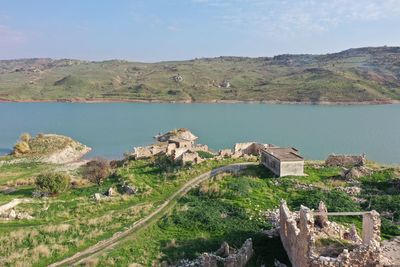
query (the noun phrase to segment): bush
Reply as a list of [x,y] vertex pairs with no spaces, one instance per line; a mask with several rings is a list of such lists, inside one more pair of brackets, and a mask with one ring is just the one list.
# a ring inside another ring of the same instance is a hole
[[37,190],[38,191],[43,195],[54,195],[67,191],[70,185],[70,181],[71,179],[69,175],[65,173],[46,173],[38,176],[37,177],[35,182]]
[[206,151],[199,151],[197,152],[200,158],[205,159],[214,158],[214,154],[211,153]]
[[104,180],[110,175],[111,171],[111,169],[109,161],[105,159],[101,158],[97,158],[87,163],[85,168],[84,173],[85,178],[92,182],[98,184],[96,185],[101,185]]
[[30,141],[31,137],[32,136],[28,133],[23,133],[22,135],[21,133],[20,140],[21,141],[29,143],[28,142]]
[[24,141],[21,141],[17,143],[14,147],[13,154],[18,155],[25,154],[29,152],[30,151],[30,147],[28,143]]

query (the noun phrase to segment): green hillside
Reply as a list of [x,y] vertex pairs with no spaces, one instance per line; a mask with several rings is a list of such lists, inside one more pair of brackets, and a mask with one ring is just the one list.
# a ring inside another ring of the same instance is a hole
[[68,101],[106,100],[113,101],[122,100],[206,102],[219,101],[279,101],[302,102],[388,102],[400,100],[400,47],[377,47],[352,49],[337,53],[322,55],[281,55],[273,57],[248,58],[244,57],[227,57],[195,59],[186,61],[177,61],[153,63],[141,63],[116,60],[97,62],[63,59],[59,60],[47,59],[0,60],[0,100],[27,101],[47,100]]

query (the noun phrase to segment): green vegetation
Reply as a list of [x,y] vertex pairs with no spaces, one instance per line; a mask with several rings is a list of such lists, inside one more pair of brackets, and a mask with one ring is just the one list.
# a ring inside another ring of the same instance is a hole
[[[338,53],[322,55],[284,55],[258,58],[232,57],[207,58],[190,60],[154,63],[141,63],[116,60],[97,62],[91,62],[75,60],[29,59],[0,61],[0,99],[20,101],[50,100],[71,101],[100,100],[176,101],[203,102],[219,100],[234,101],[281,101],[300,102],[304,101],[317,103],[325,101],[347,102],[400,100],[399,58],[400,47],[380,47],[372,48],[351,49]],[[173,76],[182,75],[183,80],[179,82],[174,81]],[[223,87],[223,80],[229,80],[231,87]]]
[[[383,215],[382,237],[387,238],[400,234],[398,211],[399,170],[394,168],[378,168],[373,175],[360,178],[361,196],[366,202],[355,202],[352,197],[336,189],[339,186],[349,186],[340,176],[340,168],[307,165],[305,171],[309,176],[276,178],[262,166],[254,165],[239,174],[221,174],[204,182],[168,207],[168,215],[158,216],[110,250],[89,262],[93,265],[104,266],[118,265],[122,266],[137,263],[150,267],[164,262],[173,263],[184,258],[196,258],[200,253],[217,250],[223,241],[227,241],[231,246],[240,247],[243,241],[249,237],[253,238],[256,254],[249,266],[272,265],[275,258],[285,263],[289,262],[278,238],[267,239],[260,231],[270,229],[272,225],[265,217],[265,210],[277,208],[281,199],[286,199],[290,208],[295,211],[303,204],[315,209],[320,200],[324,200],[329,211],[350,211],[375,209]],[[152,212],[190,179],[214,168],[243,160],[239,159],[208,160],[200,164],[189,166],[169,165],[168,158],[161,157],[147,160],[128,160],[117,164],[112,174],[99,185],[87,182],[79,171],[75,172],[71,189],[51,198],[37,198],[16,207],[16,212],[25,212],[33,216],[33,220],[20,220],[0,221],[0,266],[14,266],[29,263],[34,266],[43,266],[72,255],[126,228]],[[37,164],[20,163],[0,165],[0,188],[13,187],[14,191],[0,192],[0,203],[5,203],[15,198],[30,198],[35,189],[33,178],[42,173],[56,170],[60,166]],[[116,188],[121,194],[96,202],[93,198],[94,193],[105,193],[109,187]],[[361,217],[330,217],[347,225],[354,223],[357,228],[361,228]],[[123,194],[121,184],[134,186],[138,193],[131,195]],[[331,240],[320,240],[331,245],[330,254],[344,245]],[[29,182],[19,184],[13,182],[25,180]],[[393,215],[385,216],[385,212]]]
[[[183,258],[193,259],[203,252],[216,251],[224,240],[233,246],[239,248],[246,238],[253,237],[256,254],[249,266],[273,265],[274,258],[289,265],[287,257],[278,238],[269,239],[259,231],[269,229],[271,226],[264,216],[264,211],[268,209],[276,209],[281,199],[286,199],[291,210],[298,210],[301,204],[305,204],[312,208],[316,208],[320,200],[325,200],[329,211],[346,211],[369,210],[361,204],[357,204],[349,195],[334,189],[339,185],[345,185],[344,181],[339,178],[340,168],[306,168],[307,177],[288,177],[276,179],[273,175],[260,166],[252,166],[240,175],[220,175],[194,189],[185,197],[181,199],[171,213],[138,232],[130,239],[122,243],[114,249],[96,260],[99,266],[116,264],[125,265],[136,263],[149,266],[162,262],[174,263]],[[329,248],[323,253],[332,254],[336,253],[343,247],[350,248],[349,244],[332,240],[319,240],[325,244],[329,241]],[[330,219],[348,225],[355,224],[360,231],[362,218],[350,216],[348,217],[331,217]],[[399,220],[390,223],[390,227],[383,227],[382,232],[384,237],[400,235]],[[399,177],[391,170],[386,170],[375,173],[376,178],[387,172],[387,177]],[[314,189],[304,189],[298,188],[298,184],[312,184]],[[384,206],[378,212],[384,212],[388,208]],[[373,176],[364,179],[372,180]]]
[[[195,166],[177,167],[168,175],[155,164],[155,160],[127,161],[123,166],[118,168],[112,176],[100,185],[80,183],[69,191],[61,193],[56,197],[48,199],[35,198],[32,202],[18,205],[15,211],[28,213],[35,218],[31,220],[22,220],[2,221],[0,225],[0,265],[7,266],[23,265],[28,262],[34,266],[43,266],[78,252],[99,241],[110,237],[116,232],[121,231],[154,210],[187,181],[200,174],[219,166],[229,164],[239,160],[209,161]],[[122,180],[138,188],[139,193],[135,195],[121,195],[96,203],[93,198],[94,193],[104,193],[109,187],[119,188]],[[21,185],[13,184],[14,190],[0,193],[0,203],[5,203],[15,198],[30,198],[35,189],[34,182]],[[0,166],[0,188],[5,186],[8,182],[13,180],[13,174],[19,175],[20,170],[27,166],[24,162],[24,167],[14,164]],[[32,172],[26,172],[21,179],[31,179],[43,169],[52,170],[57,169],[58,165],[49,165],[31,164]],[[7,176],[3,177],[3,169],[7,170]],[[84,182],[79,176],[74,178]]]
[[47,173],[41,174],[37,176],[35,183],[36,185],[36,189],[40,194],[45,195],[55,195],[66,191],[69,189],[70,185],[71,178],[68,174],[59,172],[49,172]]
[[211,153],[206,151],[198,151],[198,155],[202,158],[205,159],[214,158],[212,157],[216,156]]

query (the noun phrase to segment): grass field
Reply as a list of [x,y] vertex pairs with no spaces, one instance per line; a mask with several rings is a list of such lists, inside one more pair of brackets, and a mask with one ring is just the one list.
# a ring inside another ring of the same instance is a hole
[[[269,239],[259,231],[271,228],[263,215],[266,209],[277,209],[280,199],[286,199],[291,209],[298,210],[301,204],[316,208],[320,200],[325,201],[329,211],[347,211],[368,210],[368,206],[358,204],[352,200],[350,196],[333,188],[346,183],[338,177],[340,172],[339,168],[327,168],[315,169],[311,167],[306,168],[306,172],[310,176],[301,178],[291,177],[276,179],[262,167],[256,166],[249,169],[239,176],[227,175],[222,175],[210,181],[191,191],[189,195],[181,199],[173,211],[167,216],[141,230],[137,234],[102,257],[90,260],[91,263],[99,264],[99,266],[116,264],[122,266],[136,263],[146,266],[153,266],[164,262],[170,264],[184,258],[195,259],[200,253],[215,251],[225,241],[237,248],[249,237],[253,237],[256,254],[249,266],[272,265],[275,258],[289,265],[288,260],[280,243],[279,239]],[[379,211],[398,210],[398,198],[399,188],[393,187],[393,182],[398,182],[399,177],[395,175],[394,170],[385,170],[362,180],[363,195],[371,204],[371,208]],[[400,234],[399,218],[395,218],[393,222],[383,217],[382,236],[386,239]],[[355,217],[332,217],[331,219],[348,225],[355,224],[360,231],[361,225],[361,218]],[[371,185],[370,181],[377,181],[386,191],[376,192],[370,195],[368,190],[377,190],[376,185]],[[298,183],[315,185],[314,190],[302,190],[295,187]],[[376,198],[382,198],[390,202],[375,202]]]
[[[219,166],[235,162],[235,160],[228,159],[223,161],[209,161],[193,167],[175,168],[168,174],[157,166],[151,161],[132,161],[124,167],[120,167],[112,177],[99,187],[91,184],[85,184],[52,198],[33,199],[31,203],[20,204],[15,211],[27,212],[35,218],[31,220],[24,220],[0,221],[0,265],[11,266],[20,265],[29,261],[34,266],[43,266],[77,252],[122,230],[152,211],[188,180],[200,174]],[[34,164],[30,166],[31,170],[21,174],[21,170],[25,170],[26,165],[15,164],[0,166],[0,186],[4,187],[8,184],[16,190],[9,193],[0,193],[0,203],[5,203],[15,198],[30,198],[34,189],[32,182],[35,175],[43,171],[56,168],[58,166]],[[103,193],[110,187],[118,188],[121,180],[128,181],[139,189],[140,194],[132,196],[122,195],[97,203],[93,199],[94,193],[99,192]],[[19,175],[20,179],[26,182],[22,185],[10,183],[15,180],[13,175]]]
[[[30,59],[0,61],[0,99],[19,101],[37,101],[41,100],[80,101],[94,100],[107,101],[119,100],[132,101],[175,101],[198,102],[227,101],[279,101],[320,103],[325,102],[387,102],[400,99],[400,49],[396,46],[352,49],[337,53],[324,55],[282,55],[274,57],[253,58],[237,57],[227,57],[196,59],[185,61],[150,63],[141,63],[116,60],[97,62],[72,60]],[[182,75],[183,81],[175,83],[173,76]],[[220,85],[227,79],[231,85],[228,89]]]

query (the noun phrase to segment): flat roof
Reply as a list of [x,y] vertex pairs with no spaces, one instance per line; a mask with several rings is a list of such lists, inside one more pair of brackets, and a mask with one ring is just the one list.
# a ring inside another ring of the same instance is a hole
[[276,158],[281,161],[302,161],[305,159],[304,158],[300,156],[298,150],[292,147],[287,147],[283,148],[279,147],[269,147],[261,150],[262,151]]

